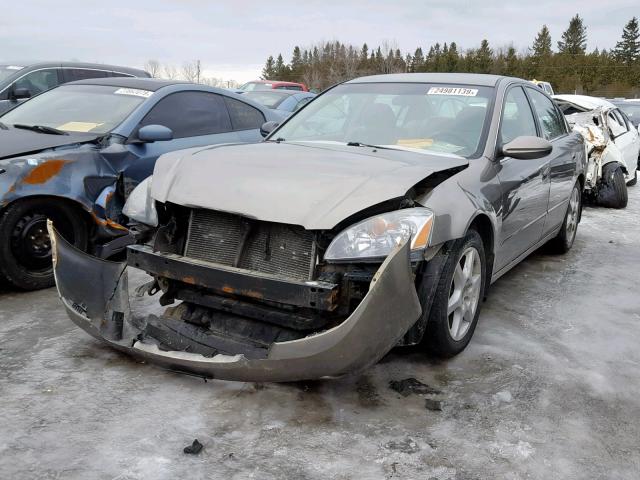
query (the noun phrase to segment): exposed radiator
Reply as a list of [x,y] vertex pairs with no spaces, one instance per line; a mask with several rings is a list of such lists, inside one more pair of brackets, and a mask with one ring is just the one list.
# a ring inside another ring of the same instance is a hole
[[190,216],[188,237],[185,249],[185,256],[228,266],[234,266],[253,271],[272,274],[305,281],[310,278],[314,262],[314,234],[299,226],[266,222],[249,219],[236,215],[204,209],[193,209]]

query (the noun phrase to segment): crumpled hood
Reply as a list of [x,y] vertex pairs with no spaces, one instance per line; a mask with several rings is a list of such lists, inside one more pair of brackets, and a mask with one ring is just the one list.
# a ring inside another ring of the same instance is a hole
[[97,139],[101,135],[82,133],[70,133],[67,135],[54,135],[38,133],[33,131],[8,127],[8,130],[0,129],[0,160],[7,158],[39,152],[45,149],[85,142],[89,142]]
[[234,213],[267,221],[300,225],[308,229],[330,229],[351,215],[381,202],[404,195],[414,185],[435,172],[468,165],[467,159],[452,155],[422,153],[327,144],[265,142],[256,144],[217,146],[184,150],[163,155],[156,164],[152,184],[152,195],[157,201]]

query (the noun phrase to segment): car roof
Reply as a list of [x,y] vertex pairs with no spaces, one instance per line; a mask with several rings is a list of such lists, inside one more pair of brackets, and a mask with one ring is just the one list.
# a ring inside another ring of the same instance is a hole
[[553,97],[554,99],[570,103],[587,110],[593,110],[599,107],[603,107],[609,109],[617,108],[616,106],[610,102],[602,98],[588,96],[582,95],[563,94],[559,95],[554,95]]
[[170,80],[150,78],[111,77],[107,77],[105,78],[98,78],[82,80],[77,81],[64,84],[61,86],[70,85],[96,85],[117,87],[130,88],[134,88],[151,91],[156,91],[166,86],[185,84],[189,84],[189,82],[174,80]]
[[301,83],[288,81],[272,80],[253,80],[245,83],[250,83],[271,84],[280,84],[297,85],[301,85]]
[[401,73],[397,74],[391,74],[375,75],[356,78],[345,83],[349,84],[358,83],[376,83],[380,82],[409,83],[436,83],[463,84],[494,87],[501,79],[510,78],[524,82],[524,80],[515,78],[496,75],[465,73]]
[[145,70],[123,66],[93,63],[81,62],[48,61],[40,61],[36,62],[32,61],[12,61],[8,62],[0,61],[0,65],[6,66],[9,65],[13,65],[31,69],[36,68],[59,67],[96,69],[126,73],[144,76],[148,78],[149,74]]
[[303,92],[296,90],[274,89],[269,90],[254,90],[243,93],[243,95],[247,95],[250,98],[255,95],[264,95],[285,96],[291,96],[302,93],[309,93],[307,92]]

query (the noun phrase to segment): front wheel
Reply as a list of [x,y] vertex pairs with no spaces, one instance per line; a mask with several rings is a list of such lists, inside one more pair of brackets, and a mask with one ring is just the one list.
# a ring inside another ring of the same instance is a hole
[[628,194],[623,171],[620,163],[612,162],[603,166],[602,171],[601,186],[597,194],[597,203],[604,207],[621,209],[626,207],[628,202]]
[[463,239],[456,242],[448,255],[436,291],[430,316],[428,320],[425,339],[429,352],[444,357],[451,357],[461,352],[468,344],[474,332],[480,312],[480,303],[484,295],[486,276],[486,261],[483,243],[479,234],[474,230],[470,230]]
[[83,250],[87,248],[88,235],[86,223],[75,209],[62,201],[40,198],[35,198],[18,201],[10,206],[0,215],[0,278],[4,278],[9,284],[24,290],[34,290],[54,286],[51,251],[51,244],[46,225],[47,219],[51,219],[62,236],[75,246]]

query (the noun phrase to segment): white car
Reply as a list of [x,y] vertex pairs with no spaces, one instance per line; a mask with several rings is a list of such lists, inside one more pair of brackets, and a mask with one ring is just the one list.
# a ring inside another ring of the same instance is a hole
[[627,201],[626,186],[636,185],[637,179],[637,171],[640,154],[640,136],[638,131],[626,116],[612,103],[604,99],[580,95],[554,95],[554,99],[563,112],[569,124],[585,137],[589,158],[585,190],[589,194],[601,205],[617,208],[625,208]]

